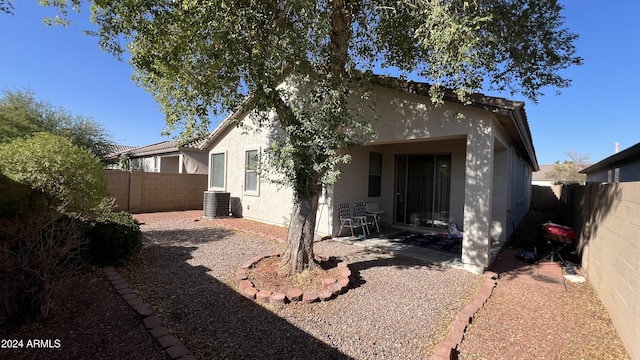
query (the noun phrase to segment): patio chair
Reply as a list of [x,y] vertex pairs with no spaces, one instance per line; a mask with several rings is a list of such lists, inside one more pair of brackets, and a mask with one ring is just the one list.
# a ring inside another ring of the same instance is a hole
[[366,224],[366,218],[364,222],[361,217],[356,217],[354,216],[352,208],[350,204],[339,204],[339,216],[341,224],[338,234],[339,237],[343,228],[346,227],[350,228],[352,236],[355,236],[353,229],[361,227],[364,235],[366,236],[367,232],[365,222]]
[[378,233],[380,232],[379,224],[380,218],[380,214],[386,213],[384,212],[386,211],[379,209],[378,202],[370,202],[366,204],[366,213],[372,220],[372,221],[375,226]]
[[367,235],[370,235],[369,227],[367,226],[372,225],[373,225],[373,222],[368,219],[372,217],[367,213],[366,206],[367,205],[363,202],[357,202],[359,203],[354,203],[354,217],[360,220],[363,224],[363,230],[366,229]]

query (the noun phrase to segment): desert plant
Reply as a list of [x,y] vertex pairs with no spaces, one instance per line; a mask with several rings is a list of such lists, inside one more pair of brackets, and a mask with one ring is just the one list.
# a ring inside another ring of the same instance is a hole
[[47,318],[53,299],[53,291],[58,284],[70,278],[85,268],[86,261],[83,255],[87,242],[84,232],[86,226],[80,217],[61,213],[53,209],[47,209],[37,212],[32,212],[20,218],[0,219],[0,276],[3,280],[0,286],[0,324],[8,319],[37,320]]
[[142,234],[137,220],[128,212],[123,211],[119,212],[109,212],[96,219],[87,234],[90,239],[89,248],[89,257],[92,263],[99,266],[121,266],[133,255],[139,252],[142,246]]
[[65,138],[47,133],[37,133],[31,137],[0,144],[0,211],[0,270],[0,323],[8,319],[39,320],[47,317],[53,297],[53,291],[58,283],[67,279],[85,267],[86,258],[83,254],[88,242],[85,235],[87,224],[83,219],[105,209],[107,192],[104,171],[99,161],[89,150],[78,147]]

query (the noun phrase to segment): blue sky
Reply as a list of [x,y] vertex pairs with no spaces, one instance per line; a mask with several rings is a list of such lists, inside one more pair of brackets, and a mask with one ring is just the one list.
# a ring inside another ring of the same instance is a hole
[[[519,95],[506,96],[514,100],[524,100],[539,163],[546,164],[565,159],[567,151],[583,154],[589,154],[592,162],[597,162],[613,154],[615,141],[619,143],[622,150],[640,142],[640,108],[636,105],[640,100],[640,63],[638,47],[640,36],[640,25],[636,16],[640,11],[640,2],[619,0],[604,2],[566,0],[561,2],[565,7],[566,27],[581,36],[577,42],[578,52],[584,59],[585,65],[567,70],[562,74],[573,80],[572,87],[562,90],[561,96],[555,96],[552,88],[536,105]],[[41,20],[53,11],[38,6],[35,0],[15,0],[15,15],[0,14],[0,88],[6,90],[29,89],[35,92],[37,98],[65,108],[74,114],[92,117],[113,134],[116,141],[124,145],[144,145],[170,139],[159,135],[164,125],[164,116],[150,95],[131,81],[131,67],[102,52],[97,45],[97,39],[82,34],[82,30],[91,28],[86,7],[79,16],[74,16],[75,26],[67,28],[43,26]]]

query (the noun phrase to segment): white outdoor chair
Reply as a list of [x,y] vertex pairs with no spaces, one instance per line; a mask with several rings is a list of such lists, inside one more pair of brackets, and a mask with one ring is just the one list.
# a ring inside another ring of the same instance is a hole
[[367,226],[372,225],[373,225],[373,222],[369,221],[369,217],[370,219],[371,217],[368,213],[367,215],[366,204],[363,202],[357,202],[359,203],[354,203],[354,217],[360,221],[363,225],[363,232],[366,228],[367,235],[370,235],[369,227]]
[[350,228],[352,237],[354,235],[354,228],[361,227],[364,235],[366,236],[367,232],[366,227],[366,219],[363,223],[362,219],[354,216],[352,208],[350,204],[339,204],[339,216],[341,224],[338,234],[339,237],[343,228],[346,227]]
[[376,229],[378,233],[380,232],[379,225],[380,218],[380,214],[386,213],[384,212],[386,211],[379,209],[378,202],[371,202],[366,204],[366,213],[372,220],[373,224],[375,224]]

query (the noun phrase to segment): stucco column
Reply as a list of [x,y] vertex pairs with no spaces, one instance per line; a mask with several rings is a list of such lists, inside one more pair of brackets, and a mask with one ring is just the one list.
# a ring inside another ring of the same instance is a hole
[[494,144],[493,133],[490,119],[473,119],[467,137],[466,151],[464,221],[464,229],[462,259],[464,269],[474,273],[480,274],[488,267],[490,259],[490,235],[491,227],[492,187]]

